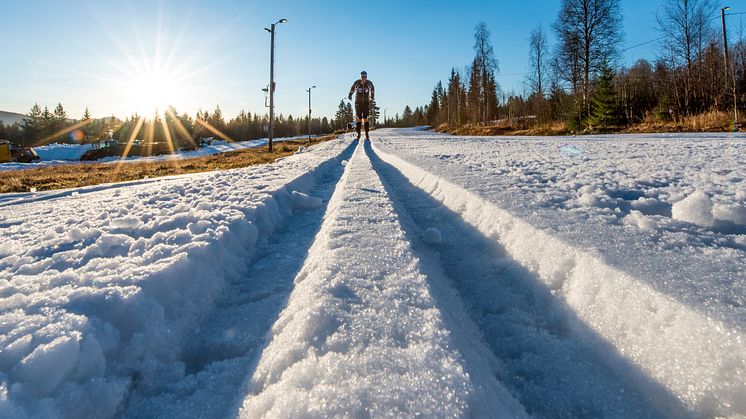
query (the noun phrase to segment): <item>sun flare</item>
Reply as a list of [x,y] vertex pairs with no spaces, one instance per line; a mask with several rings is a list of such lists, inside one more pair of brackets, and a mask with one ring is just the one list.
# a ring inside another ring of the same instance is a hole
[[128,88],[129,100],[138,114],[147,117],[151,117],[156,114],[161,114],[170,106],[178,107],[183,101],[184,92],[178,85],[176,77],[174,75],[162,70],[153,70],[141,73],[132,79]]

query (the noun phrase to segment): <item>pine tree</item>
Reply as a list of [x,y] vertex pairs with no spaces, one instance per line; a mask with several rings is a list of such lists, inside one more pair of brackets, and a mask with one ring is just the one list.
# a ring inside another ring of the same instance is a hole
[[592,112],[589,121],[591,128],[606,130],[619,127],[624,124],[624,118],[617,99],[617,95],[613,85],[614,71],[604,62],[601,72],[596,90],[592,102]]
[[341,100],[339,104],[337,112],[335,114],[335,122],[338,129],[347,129],[347,124],[351,121],[347,117],[347,107],[344,100]]
[[375,99],[371,99],[370,103],[369,112],[369,118],[371,126],[375,126],[377,123],[380,113],[380,107],[377,106]]
[[461,99],[463,86],[462,86],[460,74],[452,67],[451,75],[448,82],[447,95],[448,108],[447,123],[452,127],[457,127],[464,123],[460,116],[461,116]]
[[22,129],[23,129],[23,140],[24,145],[30,145],[35,143],[35,142],[41,134],[42,124],[42,111],[38,104],[35,103],[23,121]]
[[54,125],[55,121],[54,120],[53,114],[46,105],[42,113],[41,128],[41,139],[44,140],[49,141],[50,137],[54,132]]
[[409,105],[406,105],[403,112],[401,119],[401,123],[403,127],[410,127],[414,125],[413,112]]
[[53,113],[53,129],[54,133],[59,133],[57,139],[63,139],[65,135],[61,133],[67,125],[67,115],[61,103],[58,103]]
[[437,126],[438,122],[438,118],[440,111],[440,96],[443,89],[441,80],[439,81],[433,90],[431,97],[431,101],[428,107],[428,111],[426,116],[427,124],[433,127]]

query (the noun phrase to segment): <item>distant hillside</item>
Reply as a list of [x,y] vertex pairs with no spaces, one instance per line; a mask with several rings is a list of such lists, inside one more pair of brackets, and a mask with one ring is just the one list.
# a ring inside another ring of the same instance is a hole
[[23,123],[23,119],[24,119],[26,115],[12,112],[0,111],[0,121],[5,125],[11,125],[17,122],[19,125]]

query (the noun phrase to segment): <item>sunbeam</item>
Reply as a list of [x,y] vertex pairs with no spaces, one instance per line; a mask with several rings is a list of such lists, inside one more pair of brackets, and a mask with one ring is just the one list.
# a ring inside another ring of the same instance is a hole
[[203,126],[213,133],[214,134],[223,139],[230,142],[235,142],[234,140],[214,127],[208,122],[203,120],[199,118],[195,118],[195,122]]

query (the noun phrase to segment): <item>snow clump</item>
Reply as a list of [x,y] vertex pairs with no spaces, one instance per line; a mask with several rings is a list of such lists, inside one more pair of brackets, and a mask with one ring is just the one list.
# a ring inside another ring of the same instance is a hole
[[294,209],[303,210],[313,210],[322,207],[322,202],[321,198],[315,197],[310,196],[298,191],[292,191],[292,204]]
[[713,203],[710,197],[702,191],[696,191],[682,200],[673,204],[672,211],[672,216],[674,219],[687,222],[701,226],[710,227],[714,225],[715,221],[713,214]]

